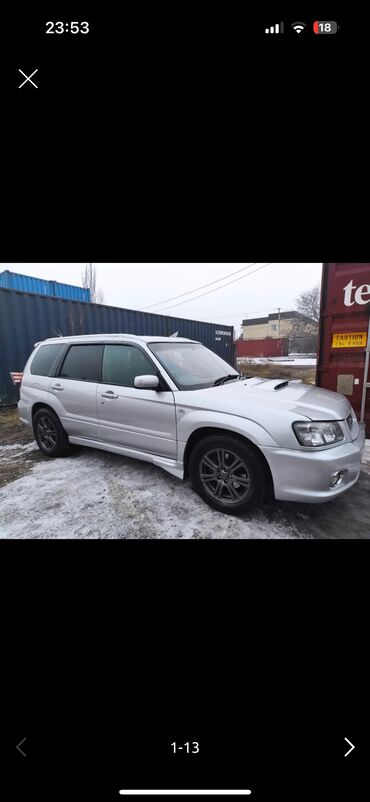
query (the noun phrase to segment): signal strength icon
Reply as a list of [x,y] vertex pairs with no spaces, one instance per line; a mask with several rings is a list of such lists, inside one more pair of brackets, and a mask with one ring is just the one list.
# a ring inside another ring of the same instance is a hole
[[284,22],[281,22],[274,25],[269,28],[265,28],[265,34],[275,34],[284,33]]
[[295,32],[299,34],[305,29],[306,25],[306,23],[298,22],[297,23],[293,23],[291,26]]

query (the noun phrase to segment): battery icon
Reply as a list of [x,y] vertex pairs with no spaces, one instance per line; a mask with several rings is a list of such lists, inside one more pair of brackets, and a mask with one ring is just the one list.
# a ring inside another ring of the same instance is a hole
[[338,27],[337,23],[334,21],[315,21],[313,25],[313,29],[315,34],[333,34],[337,33]]

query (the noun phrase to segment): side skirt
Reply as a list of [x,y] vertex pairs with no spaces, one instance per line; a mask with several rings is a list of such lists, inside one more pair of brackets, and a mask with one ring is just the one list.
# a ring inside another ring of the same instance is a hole
[[101,441],[97,441],[81,437],[69,436],[69,443],[90,447],[114,453],[152,463],[180,479],[184,479],[184,468],[181,462],[157,455],[112,444],[108,444]]

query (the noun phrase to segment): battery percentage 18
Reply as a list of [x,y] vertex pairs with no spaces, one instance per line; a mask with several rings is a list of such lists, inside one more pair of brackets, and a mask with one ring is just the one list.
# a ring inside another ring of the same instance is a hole
[[313,25],[313,29],[315,34],[333,34],[337,33],[338,27],[337,23],[334,21],[315,21]]

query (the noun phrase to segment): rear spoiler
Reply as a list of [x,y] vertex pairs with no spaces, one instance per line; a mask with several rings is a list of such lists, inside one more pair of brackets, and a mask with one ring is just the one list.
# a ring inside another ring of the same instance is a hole
[[[52,330],[58,337],[63,337],[63,334],[62,334],[59,329],[58,331]],[[34,348],[35,348],[40,344],[44,342],[44,339],[43,341],[39,341],[35,343],[34,344]]]

